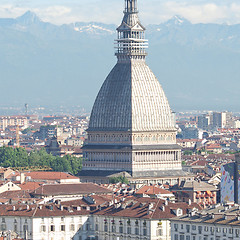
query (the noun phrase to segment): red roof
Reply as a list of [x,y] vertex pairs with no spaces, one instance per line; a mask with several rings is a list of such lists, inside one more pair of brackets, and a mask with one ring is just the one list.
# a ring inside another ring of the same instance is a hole
[[33,191],[38,188],[44,183],[42,182],[25,182],[19,185],[19,186],[22,190],[29,191]]
[[79,179],[79,178],[72,175],[68,173],[63,172],[59,172],[41,171],[35,171],[33,172],[29,172],[25,173],[26,178],[27,177],[31,177],[31,179],[48,180],[53,180],[70,179]]
[[167,202],[167,203],[163,200],[159,199],[147,198],[130,198],[132,199],[127,199],[121,203],[117,203],[103,209],[96,210],[93,214],[99,215],[103,215],[107,217],[110,216],[115,217],[113,216],[124,217],[134,218],[149,219],[167,219],[171,218],[176,217],[175,211],[182,208],[183,214],[187,214],[188,210],[193,208],[202,209],[199,205],[195,203],[191,203],[191,205],[186,204],[188,203],[182,202],[177,203]]
[[160,194],[171,194],[171,192],[161,188],[155,185],[153,186],[146,186],[146,185],[140,188],[140,189],[136,191],[136,194],[145,194],[149,195]]

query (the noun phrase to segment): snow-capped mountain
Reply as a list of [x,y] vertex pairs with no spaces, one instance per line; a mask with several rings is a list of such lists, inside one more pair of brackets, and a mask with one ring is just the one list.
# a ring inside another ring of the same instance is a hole
[[91,34],[104,35],[106,34],[109,35],[115,34],[116,32],[115,27],[116,29],[115,25],[109,25],[98,23],[93,22],[89,23],[85,23],[77,22],[78,23],[73,23],[68,26],[76,32],[85,33],[83,32]]
[[[8,99],[9,104],[19,103],[19,98],[30,104],[47,104],[51,103],[64,104],[78,103],[85,107],[90,109],[97,92],[116,60],[114,56],[114,40],[116,36],[116,25],[92,22],[84,24],[80,22],[58,26],[53,24],[41,21],[36,14],[30,11],[15,19],[0,19],[0,48],[1,56],[0,60],[1,86],[0,102],[4,102]],[[170,101],[172,108],[177,109],[189,109],[214,108],[218,106],[229,110],[239,107],[239,93],[240,83],[239,79],[240,71],[239,65],[240,59],[240,25],[200,24],[193,24],[180,16],[175,16],[164,23],[146,26],[146,36],[149,40],[149,45],[147,61],[162,85]]]

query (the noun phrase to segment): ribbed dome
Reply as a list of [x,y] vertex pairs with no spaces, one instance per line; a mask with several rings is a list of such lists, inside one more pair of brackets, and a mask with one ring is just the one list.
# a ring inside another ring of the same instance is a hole
[[130,60],[127,62],[118,62],[108,76],[101,88],[95,101],[90,118],[89,131],[162,131],[175,130],[171,110],[169,104],[162,88],[158,81],[144,60]]

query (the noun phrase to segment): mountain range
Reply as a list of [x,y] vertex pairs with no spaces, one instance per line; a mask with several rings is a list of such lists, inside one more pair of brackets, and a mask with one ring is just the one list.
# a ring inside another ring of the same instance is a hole
[[[97,93],[106,77],[116,62],[114,55],[114,40],[116,36],[116,25],[91,22],[87,23],[79,22],[58,26],[41,20],[35,13],[29,11],[15,19],[8,19],[0,18],[0,81],[1,85],[0,106],[23,105],[27,102],[31,106],[63,105],[68,107],[81,106],[90,110]],[[147,63],[153,71],[164,89],[173,110],[178,111],[190,109],[209,109],[239,111],[240,67],[240,24],[233,25],[219,24],[194,24],[179,16],[175,16],[171,19],[158,25],[147,25],[146,36],[149,40]]]

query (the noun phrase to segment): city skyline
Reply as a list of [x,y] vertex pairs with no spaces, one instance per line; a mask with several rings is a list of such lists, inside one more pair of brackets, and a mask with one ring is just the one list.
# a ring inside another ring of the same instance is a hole
[[[44,0],[41,1],[37,0],[2,0],[0,4],[0,18],[8,18],[17,17],[29,10],[34,12],[40,16],[44,21],[48,21],[56,24],[60,24],[80,21],[81,22],[97,21],[105,23],[111,23],[118,24],[121,16],[121,12],[115,12],[114,9],[121,9],[123,5],[122,0],[116,0],[112,1],[108,0],[104,1],[96,0],[80,0],[82,1],[72,0],[68,1],[64,0],[57,1],[53,0],[51,2]],[[140,8],[144,10],[140,17],[145,24],[157,24],[165,21],[175,15],[179,15],[190,20],[193,23],[218,23],[235,24],[240,23],[240,2],[235,0],[226,1],[222,0],[218,1],[211,1],[201,0],[189,1],[169,0],[165,1],[161,0],[141,0],[138,4]]]

